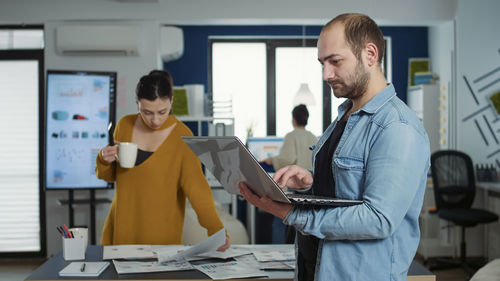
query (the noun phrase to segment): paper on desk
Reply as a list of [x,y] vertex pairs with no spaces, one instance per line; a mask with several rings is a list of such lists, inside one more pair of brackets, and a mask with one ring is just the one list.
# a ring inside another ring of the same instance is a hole
[[252,252],[257,260],[260,262],[279,261],[284,261],[295,260],[295,251],[292,247],[291,249],[281,250],[252,250]]
[[188,246],[180,245],[112,245],[108,246],[103,246],[103,260],[116,259],[143,259],[156,258],[155,251],[158,251],[160,249],[169,249],[175,252],[175,253],[180,250],[184,250]]
[[154,258],[154,254],[151,249],[152,245],[112,245],[108,246],[103,246],[103,260],[116,259],[134,258],[141,259],[150,258]]
[[246,265],[238,262],[228,262],[226,263],[215,263],[199,265],[194,265],[195,268],[207,275],[212,279],[216,280],[220,279],[249,278],[250,277],[266,277],[269,275],[265,272],[260,270]]
[[215,251],[221,246],[225,244],[226,238],[226,232],[225,228],[223,228],[217,232],[203,241],[195,245],[188,248],[181,252],[175,253],[173,251],[165,249],[157,249],[156,254],[160,263],[166,262],[174,260],[180,260],[187,259],[201,254],[210,252]]
[[118,274],[142,273],[155,272],[177,271],[190,270],[194,268],[189,262],[185,261],[174,261],[166,263],[160,263],[156,261],[121,261],[113,260],[114,265],[116,270]]
[[283,261],[281,262],[292,269],[295,269],[296,265],[296,261],[294,260],[292,261]]
[[[109,262],[82,261],[84,262],[72,262],[60,271],[59,272],[59,276],[67,277],[97,277],[109,266]],[[85,263],[85,267],[81,266]]]
[[257,260],[253,254],[249,254],[247,255],[239,256],[234,258],[236,261],[245,264],[254,268],[258,268],[262,270],[293,270],[295,267],[295,260],[291,261],[279,261],[261,262],[257,261]]
[[251,254],[251,252],[247,249],[235,247],[231,247],[224,251],[225,252],[217,251],[213,251],[205,253],[199,254],[198,253],[197,257],[204,258],[213,258],[226,259],[244,255]]

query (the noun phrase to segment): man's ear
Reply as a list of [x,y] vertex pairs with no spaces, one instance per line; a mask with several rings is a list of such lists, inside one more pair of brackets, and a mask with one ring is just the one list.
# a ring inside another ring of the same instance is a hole
[[365,46],[364,51],[365,49],[365,55],[366,61],[369,67],[373,66],[373,65],[377,64],[378,60],[378,53],[379,55],[378,49],[376,45],[372,43],[367,43]]

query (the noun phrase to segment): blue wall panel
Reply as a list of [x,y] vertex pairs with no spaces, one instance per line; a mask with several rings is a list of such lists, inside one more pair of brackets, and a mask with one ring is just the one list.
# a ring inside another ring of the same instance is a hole
[[[209,59],[208,38],[210,36],[302,36],[302,26],[272,26],[179,26],[184,31],[184,54],[180,59],[170,62],[164,64],[164,69],[170,71],[173,76],[175,85],[194,84],[204,84],[207,91],[208,87],[208,63]],[[392,67],[393,82],[399,97],[406,102],[406,96],[408,65],[408,58],[413,57],[428,57],[428,31],[427,27],[381,27],[382,31],[385,36],[390,36],[392,41]],[[318,36],[322,26],[306,26],[306,36]]]

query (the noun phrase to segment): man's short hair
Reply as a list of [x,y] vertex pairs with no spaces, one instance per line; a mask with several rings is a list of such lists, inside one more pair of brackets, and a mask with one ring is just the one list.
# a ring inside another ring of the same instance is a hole
[[308,121],[309,113],[307,108],[306,105],[302,104],[298,104],[300,105],[295,106],[293,110],[292,111],[292,116],[295,120],[298,125],[301,126],[306,126]]
[[344,34],[347,42],[356,58],[359,60],[361,59],[361,51],[367,43],[374,43],[378,50],[378,63],[381,65],[385,50],[385,41],[382,32],[376,23],[369,17],[363,14],[353,13],[348,13],[339,15],[333,19],[324,26],[322,31],[332,26],[337,23],[343,24],[344,28]]

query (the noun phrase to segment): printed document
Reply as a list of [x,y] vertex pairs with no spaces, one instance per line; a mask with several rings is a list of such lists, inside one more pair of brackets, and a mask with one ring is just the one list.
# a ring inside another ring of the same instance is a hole
[[103,260],[116,259],[151,259],[156,258],[155,252],[161,249],[169,249],[175,252],[188,248],[188,246],[180,245],[111,245],[103,247]]
[[261,262],[280,261],[284,261],[295,260],[295,250],[292,248],[288,249],[280,250],[263,250],[265,249],[259,250],[252,250],[252,252],[257,260],[257,261]]
[[178,271],[187,270],[191,270],[195,268],[188,262],[186,261],[175,261],[164,263],[160,263],[156,261],[121,261],[113,260],[114,265],[116,270],[118,274],[142,273],[155,272]]
[[245,264],[254,268],[258,268],[262,270],[294,270],[295,268],[295,260],[291,261],[279,261],[261,262],[257,261],[257,260],[253,254],[249,254],[247,255],[239,256],[234,258],[236,261]]
[[255,268],[250,267],[244,264],[237,262],[227,262],[225,263],[215,263],[199,265],[195,265],[194,267],[208,276],[213,280],[226,279],[242,278],[257,277],[268,277],[269,275],[265,272]]
[[226,232],[225,228],[223,228],[217,232],[203,241],[180,252],[176,251],[175,252],[169,249],[158,249],[156,252],[158,259],[160,263],[166,262],[174,260],[185,260],[202,254],[216,251],[219,247],[225,244],[226,238]]

